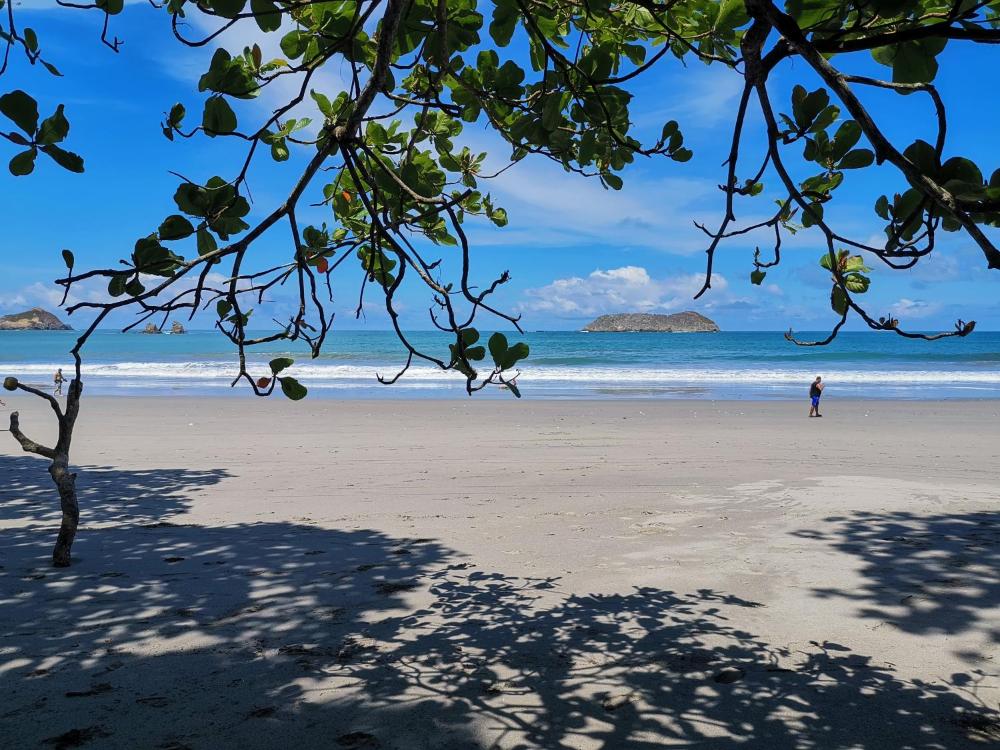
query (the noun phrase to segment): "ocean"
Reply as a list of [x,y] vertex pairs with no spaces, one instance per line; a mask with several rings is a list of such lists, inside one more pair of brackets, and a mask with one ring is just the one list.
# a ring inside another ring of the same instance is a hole
[[[888,334],[844,333],[828,347],[800,348],[785,341],[781,332],[728,332],[713,334],[619,334],[568,332],[532,332],[523,337],[532,349],[518,382],[526,399],[579,398],[803,399],[814,376],[823,375],[829,397],[909,399],[1000,398],[1000,332],[977,332],[966,338],[934,342],[912,341]],[[193,331],[183,335],[151,335],[102,331],[95,334],[85,350],[84,371],[87,393],[149,395],[240,395],[244,389],[228,387],[235,369],[233,349],[217,331]],[[310,361],[302,348],[283,343],[254,351],[252,358],[260,375],[268,374],[266,362],[277,355],[297,358],[290,372],[307,385],[314,397],[357,398],[464,398],[463,378],[418,363],[393,387],[376,382],[376,372],[391,376],[406,357],[392,331],[344,331],[331,334],[325,355]],[[74,332],[0,332],[0,376],[14,375],[29,383],[49,385],[56,367],[71,368],[68,352],[76,338]],[[412,342],[441,354],[447,351],[447,338],[435,332],[412,333]],[[510,393],[494,388],[476,397],[510,397]]]

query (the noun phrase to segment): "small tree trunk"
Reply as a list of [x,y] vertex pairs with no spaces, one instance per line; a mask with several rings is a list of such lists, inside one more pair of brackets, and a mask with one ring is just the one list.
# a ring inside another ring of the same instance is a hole
[[59,456],[55,459],[49,469],[50,474],[57,487],[62,513],[62,520],[57,540],[52,554],[52,564],[56,567],[69,567],[71,562],[71,548],[76,535],[79,519],[79,508],[75,484],[76,474],[68,470],[68,457]]
[[75,483],[77,475],[69,470],[69,455],[75,423],[79,413],[82,383],[79,377],[79,362],[78,358],[77,375],[70,383],[65,413],[54,397],[33,387],[22,384],[14,377],[4,378],[3,387],[9,391],[21,390],[47,400],[58,419],[59,436],[55,447],[49,447],[33,441],[21,431],[18,411],[10,414],[10,433],[20,444],[24,451],[46,458],[51,462],[48,470],[59,494],[62,517],[59,534],[52,556],[52,564],[56,567],[68,567],[71,563],[71,550],[77,531],[79,519],[79,508]]

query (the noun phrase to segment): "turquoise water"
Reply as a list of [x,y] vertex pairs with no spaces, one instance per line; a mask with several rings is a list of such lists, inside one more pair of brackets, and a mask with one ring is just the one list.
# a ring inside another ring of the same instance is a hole
[[[829,347],[801,348],[787,343],[779,332],[739,332],[712,334],[588,334],[577,332],[536,332],[525,335],[532,351],[518,382],[527,398],[614,398],[619,397],[801,399],[814,375],[823,375],[830,396],[896,398],[1000,398],[1000,332],[978,332],[965,339],[950,339],[933,343],[907,340],[890,334],[844,333]],[[85,350],[85,376],[89,393],[161,394],[165,393],[230,394],[229,384],[235,369],[232,347],[215,331],[196,331],[180,336],[109,332],[96,333]],[[463,378],[418,364],[394,386],[382,386],[374,379],[377,372],[390,376],[405,359],[403,348],[390,331],[334,332],[322,357],[309,361],[303,349],[282,344],[256,350],[251,358],[263,376],[268,359],[285,354],[298,359],[292,371],[318,396],[403,398],[463,396]],[[0,375],[16,375],[29,383],[50,383],[54,368],[71,364],[67,353],[76,338],[72,332],[0,332]],[[444,356],[448,345],[443,333],[425,332],[412,334],[413,343]],[[496,391],[484,396],[510,397]]]

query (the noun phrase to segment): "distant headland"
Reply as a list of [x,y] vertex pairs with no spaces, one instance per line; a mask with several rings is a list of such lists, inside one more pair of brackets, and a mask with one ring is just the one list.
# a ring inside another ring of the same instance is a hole
[[581,329],[586,332],[655,332],[674,333],[719,332],[719,327],[713,320],[691,310],[678,313],[669,314],[631,313],[602,315]]
[[31,310],[0,317],[0,330],[73,330],[70,326],[63,322],[53,314],[41,308],[32,308]]

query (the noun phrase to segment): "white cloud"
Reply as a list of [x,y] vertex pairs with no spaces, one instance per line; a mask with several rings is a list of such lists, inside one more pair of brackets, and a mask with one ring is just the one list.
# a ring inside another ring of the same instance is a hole
[[891,311],[901,319],[926,317],[936,314],[941,308],[941,304],[929,302],[922,300],[915,300],[903,297],[890,306]]
[[[606,190],[597,179],[566,172],[560,166],[537,155],[524,160],[494,179],[481,181],[480,188],[491,193],[497,203],[508,211],[512,224],[503,230],[494,230],[481,220],[470,224],[467,229],[475,245],[512,245],[522,247],[556,247],[595,243],[606,245],[610,251],[625,247],[646,247],[676,254],[688,254],[705,250],[707,239],[693,224],[694,219],[714,225],[724,204],[713,181],[682,177],[651,178],[634,169],[624,174],[625,186],[621,191]],[[490,155],[487,171],[505,166],[509,148],[493,136],[471,133],[459,139],[461,144]]]
[[[63,296],[63,289],[52,284],[47,284],[40,282],[35,282],[19,290],[0,294],[0,310],[22,310],[29,307],[41,307],[51,310],[58,308]],[[80,300],[72,294],[69,299],[69,304]]]
[[[683,129],[691,130],[700,129],[720,124],[723,120],[732,120],[735,114],[737,101],[743,89],[744,78],[726,66],[697,67],[684,67],[684,68],[669,76],[661,89],[675,92],[669,98],[669,105],[633,113],[632,121],[639,127],[652,126],[659,127],[668,120],[677,120]],[[663,97],[651,93],[635,98],[633,107],[644,101],[661,101]]]
[[[653,278],[644,267],[624,266],[618,268],[594,271],[586,277],[573,277],[558,279],[543,287],[526,290],[525,299],[521,306],[523,310],[574,318],[610,313],[633,312],[668,312],[692,306],[692,299],[703,284],[704,276],[700,274],[676,274],[660,279]],[[724,292],[728,286],[726,278],[713,274],[712,287],[713,292]]]

